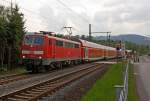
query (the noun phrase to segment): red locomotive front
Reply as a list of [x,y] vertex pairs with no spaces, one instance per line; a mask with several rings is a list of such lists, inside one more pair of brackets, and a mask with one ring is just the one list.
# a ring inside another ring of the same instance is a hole
[[28,59],[40,59],[44,58],[44,50],[45,46],[44,48],[45,43],[44,45],[45,41],[45,37],[40,35],[26,35],[23,42],[22,49],[22,58],[25,59],[25,58]]

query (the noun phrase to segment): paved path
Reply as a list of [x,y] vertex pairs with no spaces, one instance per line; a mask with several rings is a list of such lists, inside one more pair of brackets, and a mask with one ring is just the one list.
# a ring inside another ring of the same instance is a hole
[[140,56],[140,61],[139,63],[135,63],[134,66],[134,72],[136,79],[137,93],[138,97],[138,101],[150,101],[150,56],[142,56],[141,58]]

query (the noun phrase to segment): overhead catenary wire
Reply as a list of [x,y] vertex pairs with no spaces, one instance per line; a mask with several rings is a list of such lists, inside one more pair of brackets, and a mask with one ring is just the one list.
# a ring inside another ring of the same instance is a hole
[[73,10],[67,5],[63,2],[61,1],[63,0],[55,0],[62,5],[71,12],[75,13],[78,17],[81,17],[83,21],[84,21],[89,24],[88,21],[89,23],[89,20],[82,16],[77,13]]
[[[62,6],[66,8],[66,10],[67,10],[73,14],[75,14],[72,16],[79,16],[77,17],[86,23],[89,24],[88,21],[89,23],[88,19],[87,19],[81,15],[76,12],[66,4],[61,0],[57,0],[58,3],[62,5]],[[26,8],[22,7],[18,7],[25,11],[31,13],[35,15],[38,15],[39,16],[39,13],[37,12],[35,12]],[[45,19],[49,20],[48,16],[42,15],[40,15],[43,19]],[[13,3],[7,0],[2,0],[8,3]],[[38,1],[38,2],[43,3],[42,1]],[[47,25],[45,22],[44,26]],[[80,33],[81,31],[82,30],[78,30]],[[61,29],[59,32],[60,32],[63,30]],[[51,7],[49,5],[46,6]],[[37,21],[32,21],[35,22]],[[14,4],[16,4],[15,2]],[[41,23],[40,25],[42,25]],[[93,26],[94,26],[94,25],[93,24]],[[35,27],[35,29],[36,29],[36,28]],[[82,33],[83,33],[83,32],[82,31]],[[76,30],[76,31],[77,31],[77,30]]]
[[[82,19],[82,21],[84,21],[87,25],[88,26],[89,23],[89,20],[74,11],[74,10],[71,9],[68,5],[65,4],[64,2],[62,2],[63,0],[57,0],[57,2],[64,6],[66,9],[68,9],[69,11],[77,15],[77,16]],[[83,33],[81,30],[80,31],[79,30],[77,30],[77,28],[76,28],[76,31],[81,32]],[[73,28],[73,29],[75,29]],[[84,33],[85,33],[85,32]]]
[[[67,5],[63,2],[61,1],[63,0],[58,0],[56,1],[68,10],[68,11],[76,15],[77,16],[79,16],[77,17],[83,19],[81,20],[88,24],[90,23],[88,23],[89,21],[88,20],[79,14],[77,13],[73,10]],[[61,30],[59,31],[58,32],[58,33],[62,33],[60,32],[63,31],[63,27],[59,29]],[[44,4],[45,3],[40,0],[39,2]],[[49,4],[46,5],[50,8],[51,8],[49,5]],[[79,33],[81,33],[81,29],[80,31],[78,30]],[[72,25],[71,27],[74,29],[75,29]],[[77,30],[76,29],[76,31],[77,31]],[[83,33],[83,32],[82,31],[82,33]]]
[[[26,12],[31,13],[33,14],[32,15],[36,15],[38,18],[39,13],[33,11],[23,7],[19,7],[20,9],[25,11]],[[34,29],[39,29],[37,28],[37,24],[35,24],[35,23],[39,23],[40,22],[37,22],[34,20],[31,21],[34,22],[34,23],[30,23],[32,26],[29,27],[32,27]],[[16,5],[16,3],[6,0],[2,0],[5,2],[11,4]],[[49,20],[49,18],[45,16],[41,15],[42,17]],[[25,16],[30,16],[32,18],[34,16],[31,16],[31,14],[29,14]],[[44,22],[40,23],[41,24],[39,25],[46,26],[42,24]],[[5,7],[5,4],[4,5]],[[19,6],[19,5],[18,4],[18,6]],[[29,19],[28,18],[28,20],[29,20]]]
[[[37,15],[39,15],[39,13],[33,11],[26,8],[20,7],[18,8],[22,8],[21,9],[34,14]],[[12,3],[12,4],[16,5],[16,3],[11,2],[7,0],[2,0],[10,4]],[[45,16],[41,16],[44,17],[45,19],[49,19]]]
[[[62,1],[64,0],[56,0],[70,11],[74,13],[79,17],[81,17],[84,22],[85,20],[85,23],[89,24],[89,20],[77,13],[73,10],[67,5],[63,2]],[[99,27],[93,24],[92,26],[93,26],[99,29]]]

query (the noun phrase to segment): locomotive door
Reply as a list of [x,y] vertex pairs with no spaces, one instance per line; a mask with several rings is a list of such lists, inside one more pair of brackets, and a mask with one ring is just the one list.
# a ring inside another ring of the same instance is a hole
[[52,48],[53,59],[54,57],[55,59],[56,54],[56,50],[55,41],[53,41]]
[[84,48],[85,57],[87,60],[88,56],[88,48]]

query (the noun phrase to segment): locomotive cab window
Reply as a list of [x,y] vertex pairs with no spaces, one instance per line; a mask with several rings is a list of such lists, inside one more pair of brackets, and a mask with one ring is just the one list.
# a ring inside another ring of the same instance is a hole
[[60,41],[56,40],[56,46],[63,47],[63,41]]
[[26,36],[24,39],[24,44],[27,45],[31,45],[33,42],[33,37]]
[[26,36],[24,40],[24,44],[27,45],[42,45],[44,41],[44,38],[40,36]]
[[34,40],[34,44],[37,45],[42,45],[44,40],[42,37],[35,37]]

